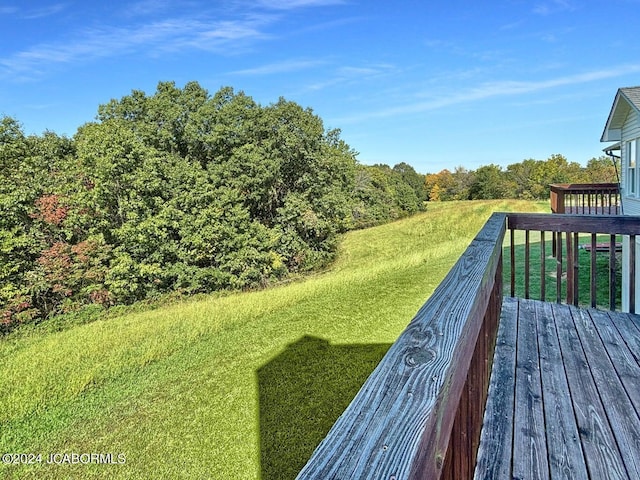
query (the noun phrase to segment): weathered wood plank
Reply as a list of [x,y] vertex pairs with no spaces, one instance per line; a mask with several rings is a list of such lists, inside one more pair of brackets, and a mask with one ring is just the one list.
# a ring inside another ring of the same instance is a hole
[[515,413],[513,456],[513,477],[534,480],[549,478],[549,468],[547,454],[539,359],[535,311],[532,302],[520,302],[519,307],[518,333],[516,358]]
[[423,478],[439,478],[443,465],[454,419],[482,322],[495,282],[495,276],[501,257],[506,214],[494,214],[388,352],[351,403],[318,447],[299,475],[299,479]]
[[514,298],[504,298],[498,331],[488,396],[474,478],[476,480],[511,479],[511,466],[513,434],[514,408],[515,397],[514,392],[516,355],[517,319],[518,300]]
[[612,321],[617,328],[628,347],[632,355],[638,364],[640,364],[640,315],[630,314],[621,314],[619,315],[613,315],[610,317]]
[[554,309],[559,342],[568,383],[574,408],[574,412],[587,465],[592,479],[624,479],[628,478],[620,452],[617,445],[596,385],[591,372],[571,315],[571,308],[565,305],[556,305]]
[[636,411],[640,413],[640,365],[630,349],[631,344],[640,349],[640,334],[633,324],[629,322],[619,324],[620,330],[615,325],[612,317],[620,317],[616,315],[612,315],[602,311],[593,310],[590,313],[596,328],[613,366]]
[[536,302],[535,309],[538,327],[538,333],[540,356],[540,368],[543,373],[542,378],[547,446],[549,454],[549,464],[552,479],[574,479],[578,480],[588,478],[585,460],[581,447],[567,380],[562,361],[552,306],[548,303]]
[[600,319],[600,314],[596,311],[589,311],[581,309],[573,309],[572,313],[578,335],[582,343],[592,375],[603,403],[606,407],[608,419],[630,478],[636,479],[640,478],[640,419],[620,379],[616,374],[616,370],[603,344],[594,324],[593,316]]

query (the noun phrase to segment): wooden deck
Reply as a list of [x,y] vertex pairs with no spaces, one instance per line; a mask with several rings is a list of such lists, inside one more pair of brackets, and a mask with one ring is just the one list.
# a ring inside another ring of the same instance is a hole
[[508,297],[504,299],[475,474],[475,479],[640,479],[640,316],[615,312],[609,312]]
[[[633,247],[640,232],[640,219],[630,216],[551,215],[497,212],[492,215],[454,266],[404,330],[299,473],[297,480],[466,480],[475,479],[528,480],[542,478],[604,479],[609,478],[640,479],[640,317],[528,300],[503,299],[503,245],[507,228],[511,237],[510,280],[504,287],[514,293],[517,279],[524,277],[524,297],[530,296],[530,283],[537,268],[531,268],[530,232],[539,232],[542,246],[547,231],[557,236],[556,298],[562,297],[562,275],[579,277],[578,234],[590,233],[593,246],[599,234],[609,235],[611,243],[620,235]],[[610,261],[609,275],[590,275],[591,298],[600,287],[615,293],[616,262]],[[524,266],[515,262],[514,230],[524,230],[525,243]],[[620,298],[632,312],[635,307],[634,288],[621,297],[609,296],[614,308]],[[621,280],[635,286],[635,269],[631,267]],[[579,282],[574,282],[568,296],[574,303]],[[635,248],[630,248],[628,264],[635,265]],[[540,278],[546,278],[545,268],[540,268]],[[541,247],[540,257],[547,259]]]

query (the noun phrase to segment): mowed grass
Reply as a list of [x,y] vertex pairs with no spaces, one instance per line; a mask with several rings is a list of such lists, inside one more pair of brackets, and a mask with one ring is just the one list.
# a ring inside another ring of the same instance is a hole
[[[140,479],[163,478],[224,479],[293,479],[313,451],[401,331],[439,283],[493,211],[549,211],[544,203],[519,201],[431,203],[428,212],[394,223],[346,234],[336,261],[327,271],[272,289],[197,300],[69,328],[59,332],[34,332],[0,340],[0,453],[41,454],[41,462],[34,465],[0,465],[0,478],[105,478]],[[115,464],[46,464],[50,454],[111,454]]]

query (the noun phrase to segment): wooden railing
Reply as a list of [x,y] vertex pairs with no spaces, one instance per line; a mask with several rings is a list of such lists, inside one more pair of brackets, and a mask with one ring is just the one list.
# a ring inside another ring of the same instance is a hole
[[441,479],[463,479],[472,477],[480,434],[502,298],[502,241],[504,237],[506,214],[494,214],[479,233],[449,273],[391,348],[299,474],[298,479]]
[[602,183],[600,184],[554,184],[550,185],[550,195],[551,209],[552,213],[582,214],[591,215],[595,214],[612,215],[621,214],[619,186],[615,183]]
[[[511,241],[510,268],[510,295],[515,296],[516,274],[519,267],[523,275],[524,291],[519,295],[529,299],[532,295],[532,278],[536,279],[538,298],[542,300],[549,300],[548,288],[555,288],[554,301],[561,302],[565,297],[568,304],[579,305],[580,288],[589,289],[589,306],[594,307],[598,306],[596,300],[598,286],[597,255],[608,255],[608,270],[600,282],[608,285],[608,309],[615,310],[622,305],[623,300],[618,293],[618,281],[627,282],[628,296],[624,302],[630,312],[635,312],[635,255],[636,235],[640,234],[640,221],[638,217],[609,215],[588,216],[580,215],[514,214],[508,214],[508,223]],[[517,250],[514,244],[514,230],[524,230],[524,261],[522,266],[517,266],[515,260]],[[555,276],[555,281],[548,285],[547,255],[548,251],[546,245],[549,238],[545,234],[550,232],[553,245],[553,255],[555,263],[555,271],[550,272]],[[581,285],[579,281],[581,259],[588,254],[588,275],[587,285]],[[628,257],[623,260],[619,258],[617,251],[621,250],[618,236],[628,236]],[[622,260],[626,264],[627,276],[618,280]],[[539,258],[534,260],[531,254],[533,241],[539,250]],[[532,231],[539,232],[534,240],[531,236]],[[597,235],[606,235],[604,243]],[[535,260],[535,268],[531,267]]]
[[[574,271],[577,264],[575,259],[577,232],[630,235],[631,245],[635,245],[635,235],[640,234],[640,221],[632,217],[513,214],[496,213],[492,215],[461,257],[390,349],[298,475],[298,480],[365,479],[399,480],[404,479],[472,479],[474,471],[502,302],[502,253],[507,223],[512,232],[525,230],[525,268],[528,279],[531,272],[530,231],[559,232],[557,248],[561,249],[563,235],[569,232],[570,240],[569,271]],[[512,254],[510,263],[512,290],[517,267]],[[530,292],[530,280],[525,280],[527,296]],[[635,273],[632,268],[629,280],[633,286]],[[561,263],[556,273],[561,277],[564,271]],[[636,253],[632,247],[631,264]]]

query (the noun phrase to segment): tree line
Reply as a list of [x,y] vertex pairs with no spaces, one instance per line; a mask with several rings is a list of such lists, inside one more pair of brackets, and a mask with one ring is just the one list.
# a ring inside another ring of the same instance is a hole
[[548,200],[550,195],[549,185],[557,183],[619,183],[620,162],[605,156],[590,159],[585,167],[575,162],[570,162],[561,154],[553,154],[546,160],[529,159],[509,165],[504,169],[498,165],[492,164],[480,167],[474,171],[470,171],[461,166],[451,171],[444,169],[438,173],[425,175],[424,195],[427,200],[432,201],[490,199],[499,199],[510,198],[540,200]]
[[152,96],[139,91],[99,106],[96,121],[84,124],[71,139],[48,131],[40,135],[26,135],[18,121],[10,117],[0,117],[0,333],[9,331],[18,325],[85,308],[96,309],[157,297],[167,293],[190,294],[262,286],[292,274],[322,267],[334,258],[340,233],[411,215],[424,207],[424,178],[406,164],[369,166],[358,163],[355,151],[341,139],[339,130],[327,130],[314,112],[282,98],[266,107],[227,86],[212,95],[194,81],[179,89],[173,82],[160,82]]

